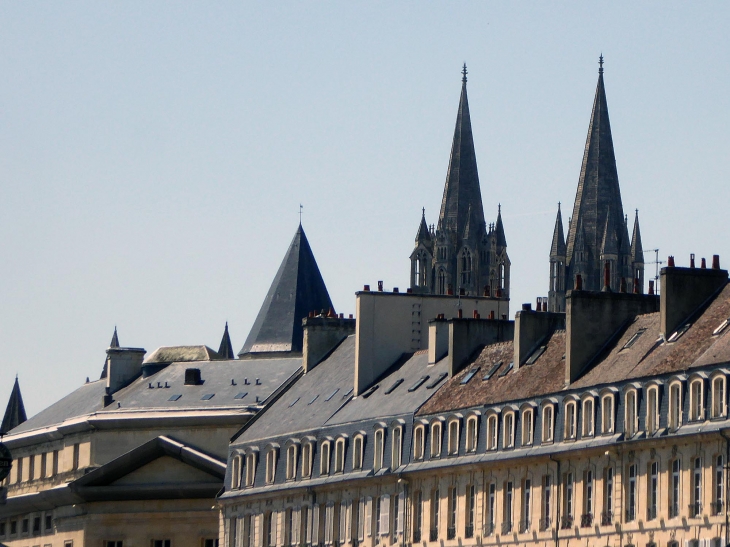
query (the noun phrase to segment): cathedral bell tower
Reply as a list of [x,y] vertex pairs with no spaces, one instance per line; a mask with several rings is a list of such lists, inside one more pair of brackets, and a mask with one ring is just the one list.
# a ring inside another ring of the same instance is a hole
[[485,221],[467,95],[467,72],[465,64],[462,71],[462,88],[450,158],[439,217],[435,228],[427,224],[424,209],[416,237],[414,250],[411,255],[411,268],[410,285],[413,292],[425,294],[459,294],[508,298],[510,265],[500,206],[496,221],[488,226]]

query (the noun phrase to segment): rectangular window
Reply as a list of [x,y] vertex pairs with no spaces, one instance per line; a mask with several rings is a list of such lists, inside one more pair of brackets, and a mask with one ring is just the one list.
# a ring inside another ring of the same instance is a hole
[[680,471],[681,465],[679,459],[675,459],[670,464],[671,473],[670,480],[670,492],[669,517],[672,518],[679,516],[680,498],[681,493],[680,488]]
[[467,485],[466,490],[466,508],[465,531],[465,538],[472,538],[474,534],[475,511],[476,503],[476,491],[474,485]]
[[33,525],[32,529],[34,534],[39,534],[41,531],[41,527],[42,521],[40,516],[37,516],[33,518]]
[[504,485],[504,501],[503,514],[502,533],[505,534],[511,532],[513,519],[513,485],[512,481],[506,481]]
[[636,517],[636,505],[637,483],[636,464],[632,464],[628,466],[627,473],[628,477],[626,495],[626,521],[629,522],[634,521]]
[[25,534],[29,533],[29,529],[30,525],[29,518],[24,518],[22,521],[22,528],[21,530],[23,534]]
[[18,458],[15,462],[17,469],[17,478],[16,482],[19,483],[23,482],[23,464],[24,458]]
[[647,520],[653,520],[657,517],[658,497],[658,462],[652,462],[649,464],[648,475],[647,508]]
[[365,512],[366,502],[365,498],[360,498],[358,505],[358,512],[357,533],[357,537],[359,542],[364,541],[365,535]]
[[523,482],[522,495],[522,518],[519,531],[523,533],[529,531],[530,527],[530,518],[531,496],[531,480],[526,478]]
[[123,547],[123,541],[119,540],[105,540],[104,542],[104,546],[107,547]]
[[573,498],[574,482],[573,473],[570,472],[563,475],[563,492],[564,496],[563,505],[563,513],[560,525],[561,529],[568,529],[572,527],[573,523]]
[[333,541],[334,529],[334,504],[330,503],[325,506],[325,512],[324,535],[324,541],[325,545],[332,545]]
[[54,476],[58,474],[59,464],[59,452],[58,450],[54,450],[52,456],[52,476]]
[[458,500],[456,487],[449,488],[448,505],[448,514],[447,535],[447,539],[450,540],[454,539],[456,535],[457,509],[457,504]]
[[715,460],[714,483],[713,515],[719,515],[723,513],[725,497],[724,487],[725,483],[724,478],[724,459],[722,455],[718,455]]
[[700,517],[702,514],[702,461],[699,457],[694,460],[692,485],[693,501],[691,508],[691,517]]
[[347,501],[340,504],[339,519],[339,539],[341,544],[350,543],[351,539],[351,532],[352,506],[351,501]]
[[584,472],[583,481],[583,514],[581,517],[581,527],[589,527],[593,525],[593,503],[594,490],[593,471],[589,469]]
[[[79,443],[75,443],[73,446],[72,470],[78,470],[79,468],[80,451],[80,447]],[[161,546],[164,547],[169,547],[167,546]],[[153,546],[156,547],[158,546]]]
[[422,498],[422,493],[420,490],[414,493],[413,508],[413,544],[421,542],[422,520],[423,511]]
[[[219,540],[216,538],[204,538],[202,544],[203,547],[218,547],[219,545]],[[121,541],[120,543],[120,547],[121,547]]]
[[614,481],[614,471],[612,467],[607,467],[604,471],[604,498],[603,500],[604,504],[601,523],[604,526],[613,524],[613,503]]
[[31,481],[35,479],[35,462],[36,458],[35,455],[31,455],[28,459],[29,459],[29,481]]
[[433,492],[431,502],[431,520],[430,541],[435,541],[438,539],[439,517],[439,491],[438,489]]
[[169,539],[155,539],[151,540],[151,547],[171,547],[171,540]]
[[549,529],[551,525],[551,513],[552,491],[552,482],[550,474],[543,477],[543,489],[541,517],[540,529],[544,531]]
[[46,454],[45,452],[41,454],[40,469],[40,478],[46,478],[47,474],[47,452]]
[[489,486],[489,494],[487,506],[487,514],[485,530],[485,535],[488,536],[492,535],[494,531],[496,516],[496,484],[492,483]]

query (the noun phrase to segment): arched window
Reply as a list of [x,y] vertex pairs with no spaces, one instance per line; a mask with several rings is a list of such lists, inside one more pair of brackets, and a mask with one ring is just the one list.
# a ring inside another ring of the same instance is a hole
[[522,411],[522,441],[521,439],[522,446],[529,446],[533,444],[534,428],[534,412],[532,408],[528,408]]
[[266,483],[270,484],[274,483],[275,479],[276,468],[277,458],[277,451],[275,448],[271,448],[267,453],[266,462]]
[[638,428],[637,403],[637,392],[633,388],[625,392],[625,425],[624,423],[625,435],[628,438],[633,437],[636,433]]
[[437,276],[438,294],[442,295],[446,294],[446,287],[447,283],[446,278],[446,273],[444,269],[439,269]]
[[312,442],[305,442],[302,447],[302,477],[310,477],[312,469]]
[[466,286],[471,284],[472,260],[471,254],[468,249],[463,249],[461,253],[460,259],[461,263],[461,285]]
[[331,449],[331,445],[330,441],[325,441],[321,443],[320,460],[320,475],[329,475],[330,471]]
[[431,424],[431,457],[439,457],[441,453],[442,439],[442,427],[441,422],[437,421]]
[[458,454],[459,446],[459,421],[456,419],[449,421],[448,436],[448,455],[454,455]]
[[477,447],[478,417],[472,415],[467,418],[466,425],[466,444],[465,448],[466,452],[475,452]]
[[335,473],[340,473],[344,471],[345,454],[346,446],[346,440],[343,438],[338,438],[335,444]]
[[246,456],[245,475],[246,479],[245,484],[248,487],[253,486],[255,481],[256,459],[256,452],[251,452]]
[[542,414],[542,442],[552,442],[553,440],[554,412],[552,404],[547,404],[543,407]]
[[497,416],[494,414],[490,414],[487,420],[487,450],[497,450],[498,427]]
[[392,444],[391,465],[391,469],[395,470],[396,469],[401,466],[402,458],[402,426],[398,425],[393,427],[392,432]]
[[422,425],[417,425],[414,429],[414,460],[422,460],[424,456],[425,434],[425,427]]
[[590,437],[594,435],[594,398],[590,397],[584,399],[582,405],[582,437]]
[[514,448],[514,413],[510,411],[505,413],[503,419],[503,448]]
[[601,398],[602,418],[601,430],[602,434],[610,434],[614,432],[614,394],[606,394]]
[[669,392],[669,428],[676,430],[682,425],[682,404],[681,383],[677,381],[670,385]]
[[690,387],[690,421],[699,421],[704,419],[703,390],[703,380],[699,378],[691,380]]
[[565,420],[564,433],[565,439],[576,439],[577,430],[576,419],[577,421],[576,405],[575,401],[570,401],[565,404]]
[[287,448],[286,471],[286,480],[292,480],[296,478],[297,456],[297,446],[293,444]]
[[647,390],[646,395],[647,399],[646,414],[646,427],[648,434],[652,435],[659,429],[659,389],[657,385],[652,385]]
[[354,437],[353,448],[353,469],[358,470],[362,469],[363,465],[363,460],[364,438],[362,434],[359,434]]
[[241,456],[236,455],[232,458],[231,475],[231,488],[235,490],[240,487],[241,470]]
[[718,375],[713,378],[712,383],[712,418],[724,417],[726,414],[726,404],[725,397],[726,389],[725,384],[726,380],[724,375]]
[[383,468],[383,455],[385,440],[385,430],[381,428],[375,431],[374,444],[374,454],[373,469],[377,471]]

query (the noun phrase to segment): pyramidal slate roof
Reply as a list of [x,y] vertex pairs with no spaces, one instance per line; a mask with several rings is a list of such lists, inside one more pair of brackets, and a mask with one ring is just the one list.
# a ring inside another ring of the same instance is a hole
[[303,229],[300,224],[268,292],[252,328],[243,347],[238,355],[243,358],[272,354],[280,356],[284,353],[301,353],[303,341],[302,319],[312,311],[328,310],[333,307],[330,297]]
[[[116,325],[108,348],[120,348]],[[105,379],[107,376],[107,360],[105,359],[101,375],[100,374],[100,379]]]
[[640,232],[638,213],[638,208],[635,214],[635,218],[632,237],[631,244],[631,253],[632,261],[637,262],[643,262],[643,249]]
[[[466,67],[464,65],[461,94],[447,175],[438,223],[439,230],[449,229],[462,238],[472,215],[480,225],[484,225],[484,216],[469,109],[466,84]],[[478,226],[471,226],[472,230],[477,230]]]
[[17,375],[15,381],[0,429],[0,435],[4,435],[27,420],[27,417],[19,386]]
[[236,358],[235,354],[233,350],[228,328],[228,323],[226,322],[223,336],[220,345],[218,352],[217,352],[220,357],[224,359],[234,359]]
[[[571,262],[579,228],[582,223],[586,246],[596,255],[600,253],[609,212],[617,218],[624,218],[605,90],[601,57],[601,64],[584,153],[577,191],[567,239],[567,261]],[[609,234],[608,241],[614,238],[619,242],[623,240],[620,223],[612,222],[608,226],[617,233]]]
[[563,228],[563,224],[560,204],[558,204],[558,209],[551,248],[550,255],[552,257],[564,257],[566,253],[566,248]]

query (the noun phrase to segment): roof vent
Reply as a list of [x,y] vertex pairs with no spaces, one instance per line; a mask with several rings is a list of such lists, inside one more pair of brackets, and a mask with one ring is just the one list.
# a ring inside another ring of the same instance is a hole
[[187,368],[185,371],[185,378],[184,385],[199,385],[203,383],[201,376],[201,372],[199,368]]

